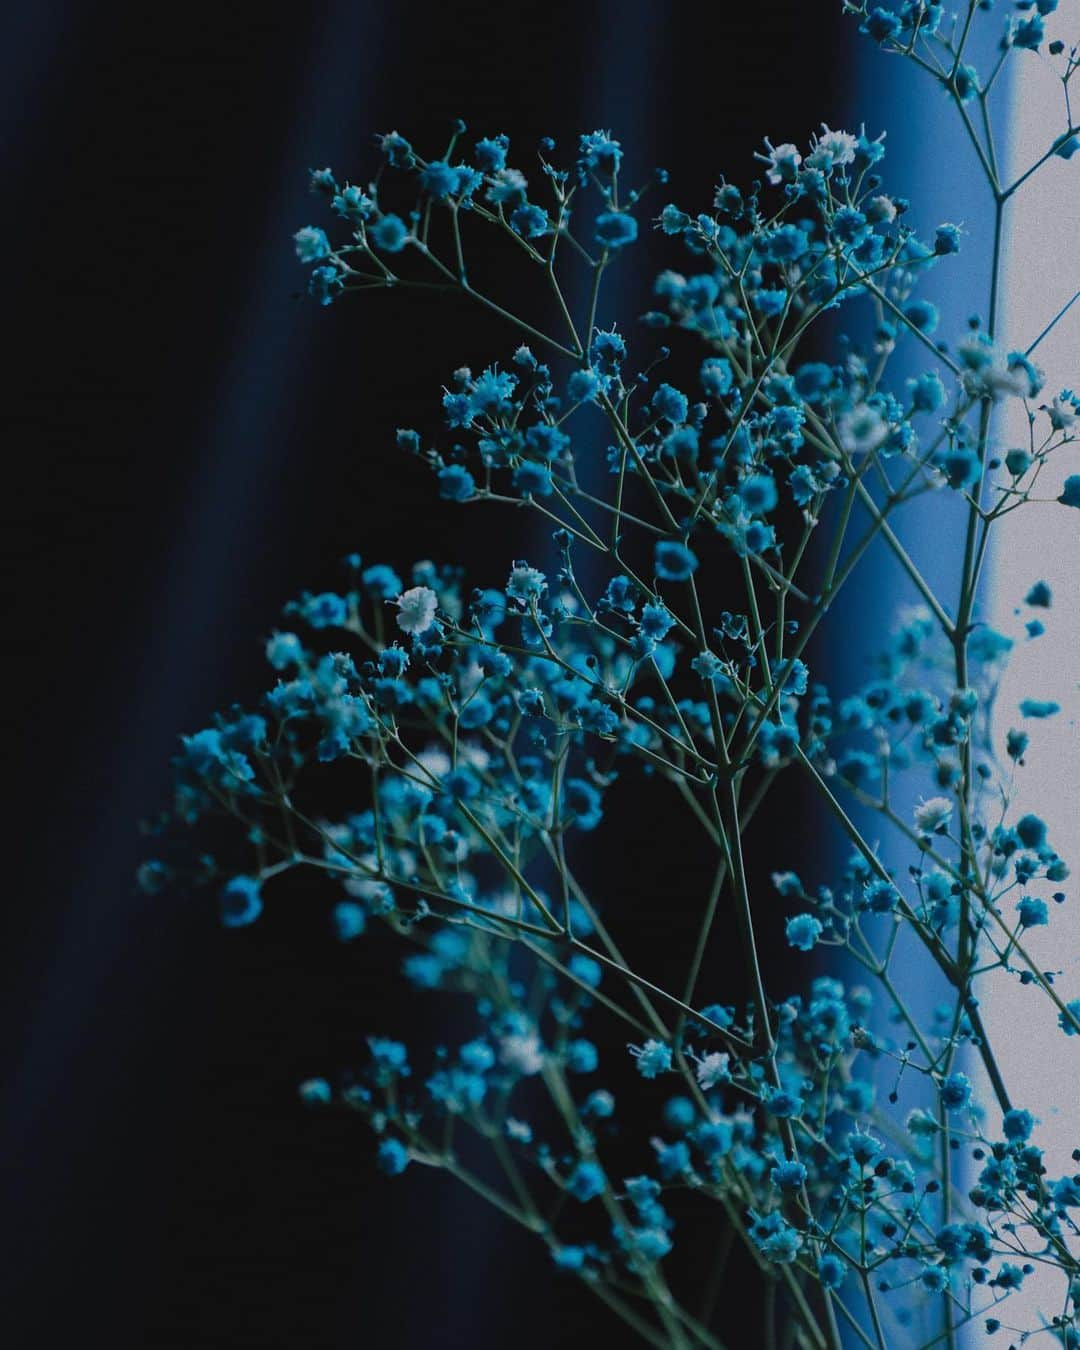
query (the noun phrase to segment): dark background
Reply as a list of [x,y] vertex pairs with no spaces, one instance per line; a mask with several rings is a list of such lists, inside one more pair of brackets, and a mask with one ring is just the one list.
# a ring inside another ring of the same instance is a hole
[[[444,1010],[416,1007],[395,977],[396,955],[347,952],[285,901],[252,931],[223,932],[210,896],[141,897],[134,889],[139,819],[166,804],[175,737],[262,688],[261,643],[292,594],[335,584],[345,552],[407,566],[415,556],[454,560],[496,583],[520,548],[522,522],[439,504],[430,475],[392,446],[398,424],[436,428],[438,391],[454,366],[507,358],[517,337],[462,305],[388,296],[321,309],[305,299],[289,236],[302,223],[329,224],[322,204],[306,195],[306,170],[326,164],[360,182],[376,167],[371,133],[397,128],[433,154],[456,115],[477,135],[505,131],[530,154],[540,134],[554,134],[569,158],[577,132],[604,126],[623,139],[631,181],[659,162],[672,171],[671,197],[704,210],[719,172],[745,184],[762,135],[804,141],[819,120],[843,123],[840,4],[575,3],[513,13],[505,5],[353,2],[290,7],[37,4],[11,16],[0,78],[5,117],[6,244],[5,567],[12,605],[4,631],[11,796],[6,822],[16,862],[5,900],[3,1203],[0,1316],[9,1346],[54,1347],[79,1332],[118,1347],[311,1347],[576,1346],[621,1333],[522,1235],[445,1179],[410,1171],[393,1183],[373,1172],[371,1139],[357,1122],[299,1108],[295,1082],[346,1061],[368,1031],[437,1032]],[[690,858],[681,876],[654,851],[655,825],[628,798],[612,834],[620,864],[586,857],[582,870],[617,887],[633,877],[643,932],[661,936],[664,891],[701,883]],[[623,291],[624,327],[649,304],[639,267]],[[677,260],[650,240],[656,267]]]

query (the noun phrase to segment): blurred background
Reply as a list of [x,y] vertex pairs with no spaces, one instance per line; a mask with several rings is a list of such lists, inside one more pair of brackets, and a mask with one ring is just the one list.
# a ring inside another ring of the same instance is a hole
[[[358,1121],[301,1109],[295,1084],[358,1056],[367,1032],[438,1035],[444,1010],[415,1006],[390,952],[339,948],[302,904],[282,904],[248,932],[222,931],[212,895],[141,897],[132,880],[145,849],[137,823],[167,804],[175,738],[266,687],[261,646],[291,596],[340,584],[345,553],[407,566],[423,556],[462,563],[477,582],[499,584],[521,547],[522,518],[440,504],[429,472],[393,447],[398,424],[437,431],[439,390],[456,366],[507,358],[517,337],[464,304],[377,295],[322,310],[306,299],[289,237],[301,224],[327,224],[324,204],[307,195],[307,171],[325,165],[360,183],[376,168],[373,133],[398,129],[434,156],[459,115],[476,136],[506,131],[528,159],[540,135],[552,134],[569,160],[579,131],[608,128],[624,142],[629,182],[663,164],[679,203],[706,209],[719,174],[748,183],[762,136],[804,143],[820,121],[846,124],[846,51],[855,38],[834,4],[739,7],[644,0],[535,7],[351,0],[292,7],[95,5],[44,1],[10,15],[2,70],[9,328],[4,534],[11,609],[5,629],[12,800],[7,820],[17,862],[2,914],[11,973],[4,982],[2,1319],[13,1347],[58,1345],[83,1332],[117,1347],[311,1347],[576,1346],[623,1335],[532,1242],[447,1179],[412,1170],[393,1183],[373,1171],[371,1137]],[[691,854],[676,876],[628,799],[616,832],[598,836],[582,872],[627,895],[647,939],[663,933],[665,892],[703,884]],[[673,256],[654,237],[616,284],[624,332],[649,305],[648,279]],[[781,803],[793,855],[811,831],[794,797]],[[706,1255],[719,1235],[701,1230]]]

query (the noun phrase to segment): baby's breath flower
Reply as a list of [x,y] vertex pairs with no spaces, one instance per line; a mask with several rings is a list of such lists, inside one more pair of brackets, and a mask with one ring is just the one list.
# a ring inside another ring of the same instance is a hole
[[816,944],[824,931],[821,922],[814,916],[810,914],[800,914],[789,919],[786,924],[785,933],[789,945],[802,951],[810,951]]
[[418,586],[405,591],[396,599],[399,611],[396,617],[397,625],[405,632],[411,635],[427,632],[434,622],[438,606],[438,597],[433,590],[425,586]]
[[662,1042],[650,1038],[642,1047],[630,1045],[629,1050],[636,1061],[638,1073],[644,1078],[651,1079],[662,1073],[670,1071],[672,1064],[672,1054],[670,1048]]
[[922,799],[913,811],[915,826],[920,835],[928,835],[943,832],[947,827],[953,813],[953,802],[947,798],[935,797],[928,799]]
[[725,1082],[730,1081],[730,1056],[723,1052],[711,1052],[698,1060],[695,1071],[697,1080],[702,1089],[708,1091]]

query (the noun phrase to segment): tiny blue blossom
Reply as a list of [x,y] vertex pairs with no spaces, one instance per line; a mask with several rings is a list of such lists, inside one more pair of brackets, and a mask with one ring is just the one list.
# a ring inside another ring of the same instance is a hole
[[232,928],[246,926],[254,922],[262,912],[263,906],[260,883],[256,878],[245,876],[237,876],[230,879],[222,889],[220,899],[221,922],[224,926]]
[[662,1042],[650,1039],[642,1047],[630,1046],[631,1052],[636,1061],[638,1073],[644,1078],[655,1078],[661,1073],[670,1071],[672,1064],[672,1056],[670,1048]]
[[787,921],[785,930],[787,941],[789,945],[802,951],[810,951],[817,943],[823,933],[823,926],[817,918],[810,914],[802,914],[792,917]]
[[318,262],[329,256],[331,249],[329,241],[324,230],[320,228],[308,226],[297,231],[294,237],[296,255],[301,263],[311,263]]
[[369,230],[370,237],[376,248],[385,253],[398,253],[404,248],[408,238],[408,230],[404,222],[396,214],[388,214],[381,217]]
[[606,212],[597,217],[595,228],[596,241],[606,248],[616,250],[634,242],[637,238],[638,228],[637,220],[632,216],[624,212]]
[[687,581],[698,568],[698,560],[692,551],[686,546],[673,541],[661,541],[655,547],[655,569],[657,577],[662,580],[673,581]]
[[377,1152],[377,1163],[379,1170],[388,1176],[393,1177],[400,1175],[409,1166],[410,1158],[408,1150],[399,1140],[391,1138],[380,1142]]

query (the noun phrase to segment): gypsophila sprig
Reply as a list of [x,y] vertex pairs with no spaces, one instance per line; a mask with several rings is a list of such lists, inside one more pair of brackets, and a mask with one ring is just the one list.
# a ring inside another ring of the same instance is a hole
[[[455,352],[419,426],[397,430],[396,445],[431,468],[434,494],[463,507],[515,506],[543,521],[552,542],[497,561],[476,590],[449,566],[348,562],[340,589],[299,595],[265,645],[271,685],[250,711],[234,709],[180,742],[172,825],[225,816],[238,823],[234,847],[195,861],[160,828],[162,854],[139,869],[145,891],[202,880],[230,929],[257,923],[301,869],[322,875],[328,892],[327,939],[363,947],[381,930],[399,946],[401,978],[414,992],[463,1004],[461,1042],[411,1046],[381,1035],[334,1081],[311,1077],[298,1086],[306,1105],[357,1113],[374,1131],[374,1165],[391,1179],[417,1164],[444,1170],[536,1236],[563,1277],[583,1281],[643,1344],[720,1348],[726,1327],[709,1302],[672,1279],[689,1215],[708,1203],[749,1251],[777,1290],[792,1344],[949,1345],[966,1325],[1007,1326],[1008,1300],[1039,1269],[1054,1276],[1051,1337],[1080,1345],[1080,1176],[1047,1173],[1037,1120],[1003,1081],[979,1006],[991,981],[1023,987],[1027,1017],[1060,1030],[1062,1055],[1076,1053],[1080,998],[1045,965],[1069,873],[1043,821],[1013,804],[1031,737],[1018,725],[1001,742],[990,716],[1011,648],[1054,622],[1049,586],[1032,576],[1018,634],[992,630],[978,614],[978,581],[992,528],[1005,514],[1080,507],[1080,471],[1049,501],[1039,482],[1048,460],[1075,466],[1080,393],[1044,388],[1035,333],[1002,335],[994,307],[942,344],[934,295],[969,242],[963,221],[940,221],[923,237],[888,184],[885,133],[820,127],[791,141],[767,139],[740,183],[720,179],[710,203],[680,203],[662,173],[627,188],[632,157],[608,129],[588,131],[560,157],[550,139],[528,154],[499,130],[474,135],[458,123],[445,146],[426,151],[395,131],[381,136],[362,185],[314,172],[325,218],[293,236],[313,297],[324,306],[369,290],[453,294],[502,318],[506,345],[466,366]],[[1068,98],[1078,52],[1044,40],[1051,0],[1014,6],[992,70],[965,60],[972,24],[1000,22],[973,2],[956,21],[925,0],[846,4],[863,34],[937,83],[968,129],[999,212],[1051,156],[1069,161],[1080,141]],[[619,821],[619,780],[648,785],[660,810],[687,810],[713,877],[707,894],[672,892],[667,903],[694,917],[698,936],[685,979],[671,986],[623,957],[621,897],[585,885],[575,868],[576,844]],[[881,631],[879,668],[852,687],[828,689],[811,668],[811,640],[837,595],[881,549],[901,565],[912,601]],[[779,774],[799,775],[821,799],[851,853],[837,875],[821,878],[772,831],[773,894],[752,889],[743,848]],[[1012,183],[1001,180],[988,141],[1001,69],[1034,53],[1055,64],[1064,92],[1064,125],[1047,128],[1045,153]],[[938,595],[903,548],[896,527],[915,520],[927,492],[954,494],[967,516],[969,538],[957,586]],[[603,281],[651,229],[671,251],[641,325],[624,332],[613,322]],[[493,239],[549,289],[559,321],[552,330],[517,312],[513,280],[497,296],[475,287],[469,261]],[[898,939],[941,978],[949,998],[924,1022],[893,978]],[[740,944],[747,976],[739,991],[716,989],[709,960],[718,941]],[[1006,399],[1023,404],[1031,434],[1026,447],[998,446],[994,409]],[[763,934],[806,970],[795,991],[766,983]],[[347,771],[356,803],[333,813],[316,803],[332,765]],[[1041,693],[1018,703],[1017,719],[1054,718],[1061,708]],[[901,345],[919,357],[923,373],[894,380],[889,358]],[[874,840],[853,822],[852,803],[877,815]],[[966,1158],[974,1184],[962,1187],[953,1155]],[[845,319],[867,342],[832,337]],[[915,807],[894,807],[899,782]]]

